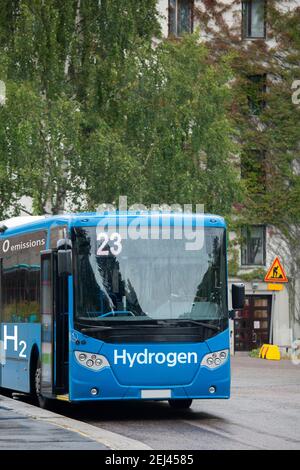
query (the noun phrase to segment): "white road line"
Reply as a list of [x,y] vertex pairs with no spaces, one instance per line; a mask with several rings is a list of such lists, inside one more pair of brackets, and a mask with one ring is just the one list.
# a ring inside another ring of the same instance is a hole
[[153,450],[149,446],[141,442],[113,432],[70,418],[36,407],[32,405],[14,400],[0,395],[0,403],[2,407],[37,420],[45,421],[53,425],[75,432],[104,445],[113,450]]
[[233,435],[230,433],[213,428],[211,426],[203,424],[198,423],[194,421],[184,420],[180,421],[190,425],[198,428],[206,432],[209,432],[218,436],[224,439],[225,438],[229,439],[232,442],[237,442],[253,449],[266,450],[266,447],[263,447],[256,444],[252,444],[244,441],[246,440]]

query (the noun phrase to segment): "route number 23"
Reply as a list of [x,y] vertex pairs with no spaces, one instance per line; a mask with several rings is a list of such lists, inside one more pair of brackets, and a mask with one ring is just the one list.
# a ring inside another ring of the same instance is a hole
[[[122,239],[120,234],[116,232],[109,235],[109,234],[105,232],[100,232],[102,233],[97,234],[97,239],[100,243],[100,245],[97,251],[97,255],[100,256],[108,256],[110,252],[115,256],[119,255],[121,253],[122,249]],[[114,244],[110,245],[108,245],[108,244],[110,240]]]

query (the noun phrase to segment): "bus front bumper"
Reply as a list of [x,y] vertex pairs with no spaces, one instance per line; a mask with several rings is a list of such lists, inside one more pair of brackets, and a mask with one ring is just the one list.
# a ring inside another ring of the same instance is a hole
[[[119,384],[111,369],[107,368],[97,373],[90,371],[81,371],[78,375],[78,368],[71,374],[70,391],[70,401],[121,400],[156,400],[179,399],[226,399],[230,398],[230,361],[228,360],[226,364],[215,370],[211,370],[205,367],[199,367],[199,370],[194,379],[191,383],[179,385],[169,384],[159,385],[159,381],[153,382],[153,384],[145,386],[143,384],[130,386]],[[183,375],[182,380],[184,383],[184,371],[180,371]]]

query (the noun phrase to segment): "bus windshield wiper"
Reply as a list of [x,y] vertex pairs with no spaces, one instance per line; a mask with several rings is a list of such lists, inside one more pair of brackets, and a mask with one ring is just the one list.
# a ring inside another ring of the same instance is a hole
[[84,325],[81,331],[84,332],[88,332],[95,331],[93,332],[101,331],[110,330],[124,327],[129,329],[131,328],[135,329],[136,328],[144,329],[142,328],[156,328],[169,325],[187,324],[191,324],[208,328],[218,331],[220,331],[220,327],[216,325],[195,320],[189,319],[179,319],[161,320],[157,319],[155,323],[151,324],[147,323],[140,323],[124,322],[117,324],[112,325],[114,326],[94,325]]
[[156,328],[162,325],[154,324],[150,324],[152,325],[146,324],[137,324],[126,322],[117,324],[112,325],[114,326],[94,325],[84,325],[84,326],[81,330],[83,333],[88,332],[97,332],[115,329],[120,328],[124,328],[124,327],[128,329],[133,328]]
[[174,319],[175,320],[166,320],[164,321],[177,324],[180,323],[187,323],[194,324],[198,326],[206,327],[217,331],[220,331],[220,327],[216,325],[195,320],[189,319],[177,319],[179,320]]
[[89,326],[81,329],[81,330],[83,333],[87,332],[91,332],[91,331],[95,332],[99,331],[112,330],[113,328],[109,326]]

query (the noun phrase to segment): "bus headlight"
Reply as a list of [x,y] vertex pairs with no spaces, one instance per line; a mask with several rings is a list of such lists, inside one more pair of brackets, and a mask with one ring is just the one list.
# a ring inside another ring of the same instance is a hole
[[110,367],[108,360],[103,356],[98,354],[85,352],[78,351],[74,351],[75,355],[77,361],[80,365],[85,367],[89,369],[89,370],[98,371],[106,367]]
[[214,369],[221,366],[222,365],[226,362],[229,356],[229,350],[224,350],[212,353],[211,353],[204,356],[201,362],[201,365],[210,369]]

